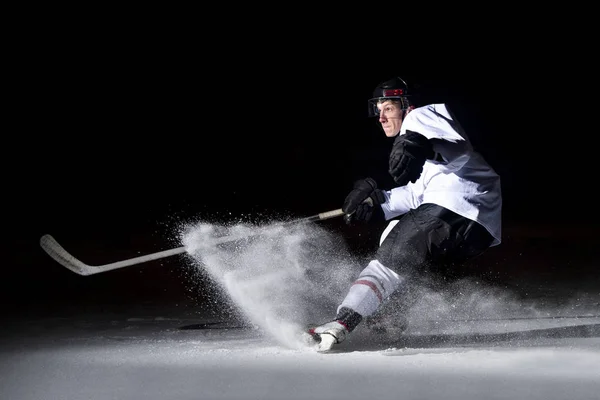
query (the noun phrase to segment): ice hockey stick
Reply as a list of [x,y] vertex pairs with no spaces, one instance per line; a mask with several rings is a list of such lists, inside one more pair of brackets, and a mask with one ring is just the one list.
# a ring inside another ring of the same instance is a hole
[[[117,269],[179,254],[186,253],[186,247],[184,246],[158,252],[107,264],[101,265],[92,265],[86,264],[76,258],[69,253],[49,234],[45,234],[40,239],[40,245],[47,254],[59,263],[73,272],[83,276],[87,276]],[[285,223],[285,225],[294,224],[324,220],[344,215],[342,209],[337,209]],[[215,240],[214,244],[218,244],[242,239],[238,238],[225,237]]]

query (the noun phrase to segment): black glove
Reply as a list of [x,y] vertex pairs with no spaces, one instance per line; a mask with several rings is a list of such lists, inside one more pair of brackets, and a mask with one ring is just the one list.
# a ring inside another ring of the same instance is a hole
[[372,217],[375,210],[380,211],[379,215],[383,216],[383,210],[378,206],[386,201],[383,191],[377,188],[376,182],[371,178],[367,178],[355,181],[353,189],[347,196],[343,204],[342,211],[346,214],[345,221],[350,224],[354,220],[362,222],[368,222]]
[[389,159],[389,173],[398,185],[403,186],[410,182],[414,183],[421,175],[425,161],[434,157],[434,153],[431,142],[424,136],[416,132],[407,130],[405,134],[397,136],[394,142]]

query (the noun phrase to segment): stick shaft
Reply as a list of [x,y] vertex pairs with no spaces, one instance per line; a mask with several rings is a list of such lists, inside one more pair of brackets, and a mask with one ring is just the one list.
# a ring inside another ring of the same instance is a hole
[[[187,252],[185,246],[175,248],[128,259],[107,264],[101,265],[89,265],[82,262],[69,253],[50,235],[46,234],[40,238],[40,245],[45,252],[57,262],[77,274],[86,276],[126,267],[151,261],[176,255]],[[295,224],[307,222],[311,222],[328,219],[344,215],[342,209],[337,209],[293,221],[286,224]],[[219,244],[240,239],[242,238],[238,238],[225,237],[214,240],[214,244]]]

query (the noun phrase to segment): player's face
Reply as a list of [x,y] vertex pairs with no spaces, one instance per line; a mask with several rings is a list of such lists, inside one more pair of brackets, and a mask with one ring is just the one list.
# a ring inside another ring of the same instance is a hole
[[397,135],[400,131],[403,119],[403,113],[400,104],[388,100],[376,104],[379,111],[379,121],[387,137],[393,137]]

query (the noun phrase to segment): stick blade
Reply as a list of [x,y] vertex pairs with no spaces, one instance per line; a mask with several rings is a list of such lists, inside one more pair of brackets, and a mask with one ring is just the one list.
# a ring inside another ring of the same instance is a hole
[[40,238],[40,245],[47,254],[56,261],[68,269],[77,274],[85,276],[90,275],[94,273],[90,266],[86,265],[71,255],[50,235],[46,234]]

